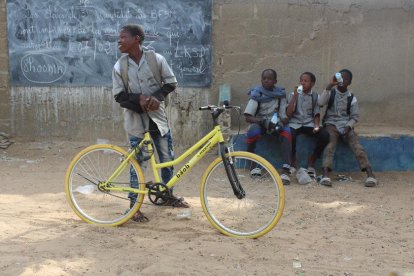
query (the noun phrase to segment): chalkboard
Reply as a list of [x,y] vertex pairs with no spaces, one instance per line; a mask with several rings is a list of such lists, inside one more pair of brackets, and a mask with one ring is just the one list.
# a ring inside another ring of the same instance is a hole
[[197,87],[208,87],[211,82],[211,18],[212,0],[141,0],[131,1],[109,0],[7,0],[7,12],[10,80],[12,85],[39,86],[112,86],[111,75],[113,66],[120,55],[117,45],[119,29],[126,24],[133,23],[143,25],[146,37],[143,45],[163,55],[171,66],[178,80],[180,86]]

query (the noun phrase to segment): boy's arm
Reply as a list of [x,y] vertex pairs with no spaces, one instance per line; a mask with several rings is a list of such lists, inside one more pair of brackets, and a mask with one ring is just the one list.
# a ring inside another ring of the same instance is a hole
[[286,116],[289,118],[291,118],[293,115],[295,108],[295,107],[297,103],[298,96],[297,89],[299,87],[295,86],[293,94],[289,95],[288,104],[286,110]]
[[[316,104],[313,106],[314,122],[314,131],[315,133],[319,131],[320,123],[320,108],[318,104]],[[319,95],[316,101],[317,102],[319,98]]]
[[157,53],[156,52],[156,56],[159,70],[160,70],[161,82],[162,80],[163,85],[160,89],[152,93],[152,95],[158,99],[160,101],[164,101],[167,95],[175,90],[177,86],[177,80],[175,76],[173,71],[166,60],[165,57]]
[[319,106],[323,106],[327,104],[330,96],[330,92],[332,88],[338,84],[338,83],[334,75],[328,84],[325,90],[320,95],[319,93],[318,100],[318,104]]
[[125,87],[118,69],[120,69],[115,66],[112,72],[112,77],[113,87],[112,91],[114,96],[115,101],[119,103],[121,107],[134,111],[138,113],[143,113],[151,110],[148,110],[148,104],[149,100],[145,99],[148,97],[141,94],[129,93],[125,91]]
[[353,129],[355,124],[358,122],[359,118],[359,109],[357,100],[355,96],[354,96],[351,103],[350,116],[350,118],[346,125],[346,127],[351,127],[349,128]]
[[287,124],[289,120],[289,119],[286,114],[287,102],[286,98],[281,98],[280,100],[280,104],[278,112],[279,114],[280,120],[283,124]]
[[244,114],[246,122],[248,123],[252,123],[261,124],[261,125],[265,123],[264,122],[265,120],[261,118],[258,118],[248,114]]
[[258,124],[266,128],[267,130],[270,121],[260,117],[256,117],[255,114],[258,112],[259,106],[258,102],[254,100],[250,99],[247,104],[245,110],[243,114],[247,123],[253,123]]
[[315,133],[319,131],[320,121],[320,115],[319,113],[315,115],[314,120],[314,127],[313,132]]

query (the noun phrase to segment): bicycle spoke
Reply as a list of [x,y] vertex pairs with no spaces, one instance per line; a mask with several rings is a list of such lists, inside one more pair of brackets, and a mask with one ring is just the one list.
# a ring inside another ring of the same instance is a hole
[[[130,207],[130,202],[129,193],[124,191],[107,189],[91,189],[87,186],[92,184],[98,187],[100,183],[107,181],[111,177],[115,178],[108,184],[130,187],[130,175],[132,170],[137,176],[140,189],[146,189],[141,181],[142,171],[130,161],[127,165],[114,176],[115,171],[121,163],[120,160],[123,160],[126,153],[119,149],[115,149],[110,146],[104,145],[96,145],[85,149],[83,153],[72,162],[69,169],[70,172],[67,177],[67,193],[72,207],[81,218],[88,222],[99,224],[116,225],[123,223],[132,215],[132,211],[129,211]],[[135,204],[134,213],[141,205],[145,194],[137,194],[138,199]]]
[[[245,196],[240,199],[235,196],[231,185],[227,176],[225,165],[220,159],[216,160],[215,165],[206,173],[202,186],[202,205],[204,211],[214,226],[222,232],[229,235],[241,237],[258,237],[270,231],[276,224],[280,217],[283,207],[283,185],[279,183],[274,175],[276,172],[266,160],[260,161],[256,160],[256,156],[249,153],[241,152],[232,153],[233,159],[233,172],[237,177],[241,186],[245,192]],[[255,171],[255,175],[251,174],[251,168],[260,168],[260,171]]]

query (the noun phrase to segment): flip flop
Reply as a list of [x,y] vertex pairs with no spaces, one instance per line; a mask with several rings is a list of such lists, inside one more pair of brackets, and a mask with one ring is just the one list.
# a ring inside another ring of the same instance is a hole
[[316,170],[312,167],[308,167],[307,171],[309,176],[314,179],[316,176]]
[[365,182],[365,187],[375,187],[378,183],[378,181],[373,177],[368,177]]
[[141,211],[137,211],[131,219],[132,220],[136,222],[142,223],[143,222],[148,222],[149,220]]
[[324,177],[320,180],[319,184],[330,187],[332,187],[332,183],[330,178],[328,177]]
[[284,173],[280,175],[280,177],[282,180],[283,185],[290,185],[290,177],[286,174]]
[[180,197],[180,198],[173,196],[167,200],[163,205],[166,206],[170,206],[178,208],[189,208],[190,206],[185,200],[184,202],[184,198]]

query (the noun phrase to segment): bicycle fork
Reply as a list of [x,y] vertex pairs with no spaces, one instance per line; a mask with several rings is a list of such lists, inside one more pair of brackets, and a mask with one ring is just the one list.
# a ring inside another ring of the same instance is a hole
[[[245,192],[237,176],[234,166],[233,158],[231,157],[229,149],[223,144],[225,143],[221,143],[219,144],[221,156],[224,166],[226,173],[231,185],[235,196],[239,199],[243,199],[245,196]],[[226,157],[226,154],[228,154],[228,157]]]

